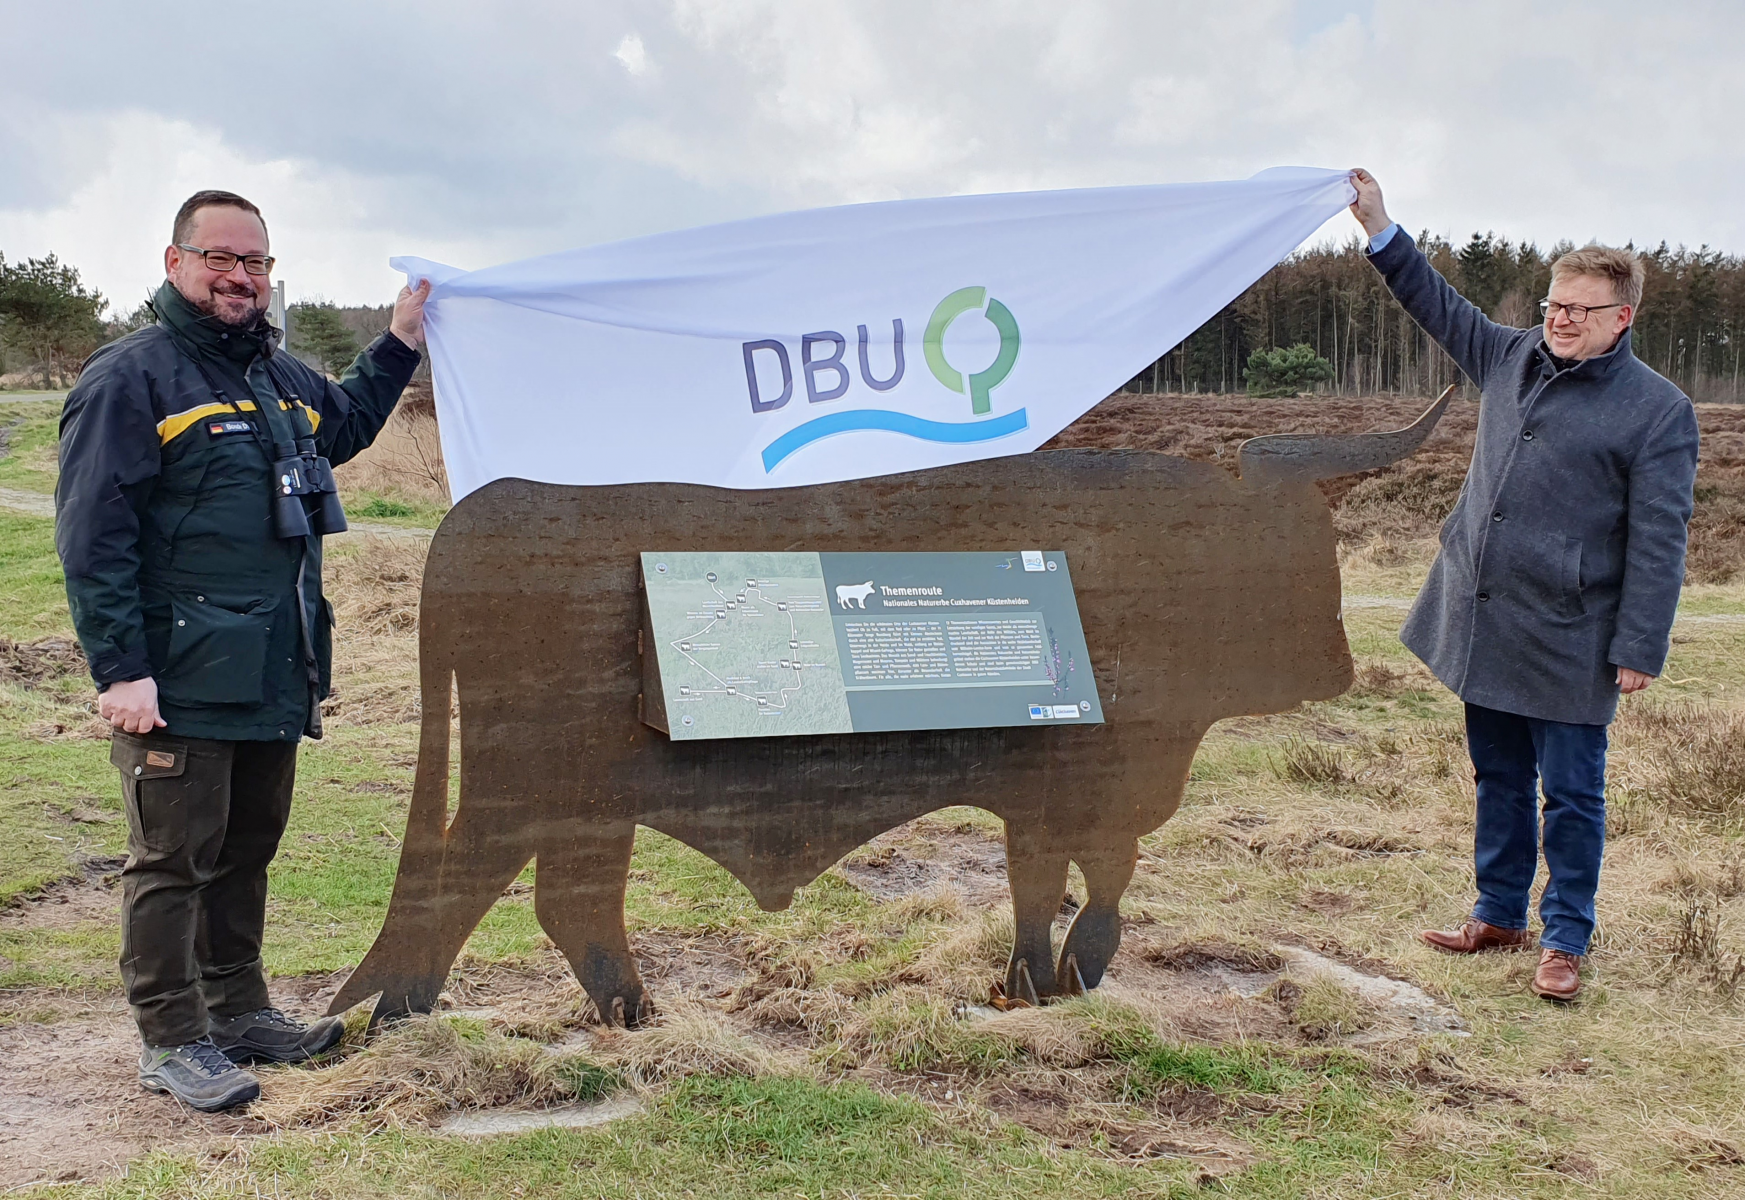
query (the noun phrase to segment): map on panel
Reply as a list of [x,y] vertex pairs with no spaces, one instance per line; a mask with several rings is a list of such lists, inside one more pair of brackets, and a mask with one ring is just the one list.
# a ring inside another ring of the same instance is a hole
[[1008,552],[918,553],[644,553],[642,563],[647,602],[645,697],[655,697],[643,718],[677,740],[1024,725],[1097,725],[1103,717],[1065,557],[1060,551],[1023,550]]
[[674,553],[644,556],[645,583],[673,738],[710,738],[851,732],[852,726],[822,570],[816,554],[724,554]]

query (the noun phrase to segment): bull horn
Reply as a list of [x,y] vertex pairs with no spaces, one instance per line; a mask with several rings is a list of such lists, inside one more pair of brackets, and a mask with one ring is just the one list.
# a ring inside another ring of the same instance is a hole
[[1262,484],[1290,480],[1318,480],[1382,468],[1413,454],[1426,440],[1444,412],[1456,387],[1452,384],[1411,426],[1397,431],[1348,435],[1290,434],[1265,435],[1245,440],[1237,450],[1240,475],[1245,482]]

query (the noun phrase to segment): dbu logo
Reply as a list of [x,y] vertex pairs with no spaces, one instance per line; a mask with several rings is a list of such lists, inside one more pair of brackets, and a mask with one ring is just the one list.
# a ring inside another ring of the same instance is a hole
[[[948,294],[932,311],[923,338],[924,358],[933,377],[950,391],[969,395],[972,415],[991,413],[991,391],[1006,380],[1016,363],[1021,342],[1018,324],[1010,310],[983,287],[965,287]],[[1023,408],[1000,417],[964,422],[933,421],[891,409],[870,408],[839,411],[813,419],[777,437],[762,453],[766,474],[793,452],[819,439],[841,433],[877,430],[943,443],[980,442],[1026,429],[1028,416]],[[838,331],[824,330],[802,335],[799,367],[809,404],[840,399],[849,392],[854,376],[847,360],[848,340]],[[752,412],[773,412],[786,406],[795,394],[795,375],[786,344],[773,338],[742,343],[742,357]],[[999,333],[999,349],[988,367],[966,376],[947,361],[944,345],[945,333],[957,318],[971,311],[980,311]],[[889,357],[874,350],[868,325],[857,326],[856,366],[863,385],[878,394],[895,389],[905,376],[904,323],[893,318]],[[780,393],[767,397],[758,379],[759,355],[781,373]],[[875,356],[889,367],[881,378],[873,363]]]
[[966,287],[951,293],[938,304],[931,315],[923,340],[925,357],[931,371],[940,382],[955,392],[963,393],[966,389],[964,376],[950,365],[944,356],[943,341],[946,330],[957,317],[970,310],[982,310],[1000,334],[1000,346],[996,358],[987,368],[968,377],[968,389],[974,414],[988,413],[992,407],[988,393],[1006,379],[1016,361],[1020,343],[1019,329],[1010,311],[998,299],[989,299],[983,287]]

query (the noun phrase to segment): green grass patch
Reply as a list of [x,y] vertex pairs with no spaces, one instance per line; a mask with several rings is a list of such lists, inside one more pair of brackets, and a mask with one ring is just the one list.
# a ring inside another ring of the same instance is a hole
[[387,492],[360,491],[341,495],[348,518],[407,528],[434,528],[446,513],[449,506],[445,503]]
[[348,1134],[294,1136],[236,1147],[221,1166],[160,1153],[130,1167],[128,1178],[80,1194],[132,1200],[255,1194],[295,1198],[341,1196],[358,1198],[525,1196],[571,1200],[702,1197],[718,1200],[762,1197],[954,1200],[973,1195],[1032,1194],[1063,1198],[1164,1197],[1189,1174],[1190,1166],[1175,1158],[1128,1164],[1083,1151],[1057,1151],[1017,1128],[954,1127],[913,1101],[881,1094],[859,1084],[772,1077],[760,1079],[686,1079],[656,1099],[647,1112],[596,1130],[554,1130],[490,1139],[447,1140],[395,1129],[366,1138]]
[[46,400],[10,402],[0,406],[0,430],[4,431],[5,456],[0,458],[0,486],[41,493],[52,493],[58,473],[57,453],[59,420],[63,401],[52,398]]
[[54,523],[52,518],[25,515],[0,508],[0,634],[18,640],[30,640],[51,634],[72,635],[62,569],[54,546]]

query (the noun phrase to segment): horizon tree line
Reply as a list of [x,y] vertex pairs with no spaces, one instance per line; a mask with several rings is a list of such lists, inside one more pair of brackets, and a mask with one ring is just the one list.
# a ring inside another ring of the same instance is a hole
[[[1313,247],[1292,255],[1129,382],[1123,391],[1154,393],[1235,392],[1246,390],[1245,372],[1251,353],[1305,345],[1330,364],[1332,377],[1315,390],[1329,393],[1436,392],[1453,382],[1472,389],[1451,360],[1423,334],[1387,290],[1356,237],[1337,247]],[[1708,249],[1673,248],[1665,244],[1640,252],[1646,272],[1644,295],[1631,332],[1633,353],[1699,401],[1745,401],[1741,356],[1745,348],[1745,259]],[[1417,239],[1434,265],[1464,297],[1507,326],[1532,327],[1541,321],[1537,305],[1549,287],[1551,263],[1574,245],[1564,242],[1543,253],[1535,244],[1474,233],[1463,247],[1427,233]]]

